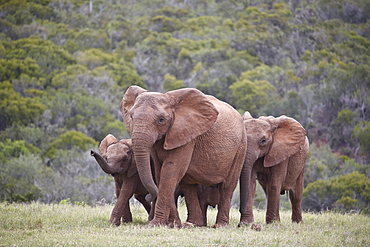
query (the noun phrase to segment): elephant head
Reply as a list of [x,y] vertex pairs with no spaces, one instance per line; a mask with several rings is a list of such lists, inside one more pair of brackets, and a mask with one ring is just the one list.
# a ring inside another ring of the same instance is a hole
[[267,117],[264,116],[257,119],[252,117],[248,111],[243,115],[243,119],[246,130],[248,140],[247,157],[247,162],[253,164],[258,159],[264,157],[263,163],[264,167],[271,167],[276,165],[287,159],[289,157],[296,153],[305,142],[306,132],[300,123],[294,119],[283,115],[275,118],[271,116]]
[[145,188],[150,192],[152,201],[157,195],[158,189],[152,177],[150,166],[150,155],[152,148],[159,140],[163,140],[162,148],[165,150],[172,150],[184,145],[209,130],[216,120],[218,115],[218,111],[205,95],[198,90],[189,88],[172,91],[163,94],[154,92],[149,92],[137,86],[131,86],[126,92],[121,102],[121,109],[123,118],[127,128],[130,132],[132,140],[138,172]]
[[240,179],[240,209],[245,210],[247,201],[249,194],[249,189],[252,169],[257,160],[263,164],[263,167],[267,168],[275,166],[284,161],[294,154],[298,152],[305,143],[306,139],[306,131],[299,122],[292,118],[283,115],[279,117],[265,117],[253,118],[249,112],[244,112],[243,119],[247,136],[247,152],[243,168]]
[[132,148],[132,143],[130,139],[123,139],[119,141],[112,135],[108,134],[101,142],[99,148],[99,154],[91,150],[91,154],[96,160],[102,169],[105,173],[110,174],[114,176],[120,174],[126,174],[127,177],[131,177],[133,175],[137,172],[133,153]]

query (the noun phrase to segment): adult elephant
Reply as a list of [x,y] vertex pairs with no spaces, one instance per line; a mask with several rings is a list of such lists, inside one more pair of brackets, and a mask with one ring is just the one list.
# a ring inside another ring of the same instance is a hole
[[243,119],[247,135],[248,143],[247,152],[242,172],[240,178],[240,209],[241,217],[239,225],[246,224],[253,222],[253,206],[256,187],[256,177],[262,187],[267,197],[267,202],[266,223],[270,223],[274,221],[280,221],[279,210],[280,194],[288,190],[292,208],[292,222],[302,222],[301,201],[304,182],[304,167],[308,152],[309,145],[305,130],[300,123],[294,119],[284,116],[276,117],[267,117],[253,118],[248,111],[244,113]]
[[[156,204],[151,225],[163,225],[172,224],[169,220],[171,215],[178,215],[173,198],[175,189],[180,181],[188,208],[188,222],[197,225],[203,225],[202,214],[197,194],[197,183],[209,186],[217,185],[220,192],[220,199],[215,227],[222,226],[228,223],[231,198],[241,171],[246,151],[246,136],[242,120],[239,113],[229,105],[211,96],[206,95],[196,89],[189,88],[176,90],[164,93],[149,92],[137,86],[131,86],[126,92],[121,103],[122,115],[127,128],[130,132],[133,144],[133,148],[139,174],[144,185],[150,193],[152,198],[156,198]],[[150,156],[153,156],[157,186],[154,182],[150,166]]]
[[110,221],[114,225],[119,226],[122,218],[122,223],[132,222],[132,216],[129,205],[129,199],[134,195],[137,200],[142,203],[142,204],[149,215],[149,221],[153,217],[150,213],[151,209],[151,204],[144,199],[148,192],[143,185],[138,174],[134,157],[134,154],[132,150],[132,144],[131,139],[123,139],[118,141],[113,135],[109,134],[101,141],[99,148],[99,154],[91,150],[91,154],[96,160],[104,172],[113,176],[115,181],[115,185],[117,201],[111,214]]

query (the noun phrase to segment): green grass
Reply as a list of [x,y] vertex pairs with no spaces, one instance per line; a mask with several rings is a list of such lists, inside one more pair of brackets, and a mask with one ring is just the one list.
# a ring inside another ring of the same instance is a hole
[[[133,206],[132,211],[135,222],[115,227],[109,225],[108,220],[113,206],[109,205],[93,207],[87,206],[73,206],[69,204],[54,204],[48,205],[35,203],[29,204],[16,204],[0,203],[0,246],[248,246],[365,246],[370,246],[370,218],[364,215],[352,214],[341,214],[329,212],[320,214],[304,213],[303,217],[304,222],[300,224],[290,223],[290,211],[281,212],[281,223],[268,225],[264,224],[264,217],[265,211],[255,211],[256,223],[261,224],[262,230],[257,232],[249,227],[238,228],[239,212],[235,209],[231,209],[230,216],[230,225],[216,230],[210,227],[203,227],[187,229],[172,229],[165,227],[147,227],[146,222],[147,216],[142,206]],[[210,209],[208,215],[208,223],[211,227],[215,221],[216,210]],[[183,221],[186,217],[186,208],[182,204],[178,210]]]

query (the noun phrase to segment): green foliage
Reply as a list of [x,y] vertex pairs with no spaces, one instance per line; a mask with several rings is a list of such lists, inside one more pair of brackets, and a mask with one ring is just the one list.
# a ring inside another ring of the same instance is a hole
[[99,49],[93,48],[95,49],[91,49],[85,50],[77,54],[77,62],[90,70],[93,70],[94,68],[102,66],[108,63],[117,62],[116,56],[113,55],[115,54],[108,54]]
[[72,130],[71,130],[62,134],[54,141],[50,144],[50,148],[46,154],[44,155],[47,157],[53,157],[55,154],[56,150],[65,149],[63,150],[68,150],[75,149],[83,151],[87,150],[87,149],[95,146],[99,143],[93,139],[92,138],[87,136],[83,133],[78,131]]
[[276,93],[275,87],[268,82],[265,78],[265,74],[260,71],[258,67],[254,70],[245,72],[241,75],[241,80],[236,82],[232,84],[229,88],[231,92],[231,104],[233,104],[235,108],[240,109],[248,109],[253,116],[258,115],[258,109],[264,105],[268,103],[271,96]]
[[18,157],[21,155],[31,155],[29,154],[34,153],[36,154],[41,152],[41,150],[29,144],[24,140],[13,141],[9,139],[6,139],[4,143],[0,142],[0,160],[7,159],[14,157]]
[[37,36],[35,36],[30,38],[20,39],[9,44],[8,52],[6,54],[6,59],[22,59],[31,58],[35,60],[39,67],[41,73],[47,74],[59,69],[64,69],[67,65],[74,64],[75,60],[71,54],[70,54],[60,46],[55,45],[50,41],[44,40]]
[[[34,183],[36,177],[41,164],[40,158],[31,154],[28,148],[23,141],[10,142],[14,149],[9,151],[10,147],[6,147],[5,154],[9,156],[4,158],[4,162],[0,168],[0,199],[1,201],[5,200],[11,202],[27,202],[38,199],[41,193],[39,188]],[[12,154],[13,158],[9,157]]]
[[177,80],[176,77],[173,76],[169,74],[165,74],[164,76],[163,87],[165,91],[169,91],[178,89],[186,87],[182,80]]
[[9,1],[0,3],[0,10],[3,14],[4,19],[18,25],[31,23],[33,19],[37,18],[38,19],[50,19],[55,18],[55,14],[52,8],[46,5],[48,1],[44,1],[42,4],[41,1],[14,0],[16,1]]
[[370,180],[363,174],[359,174],[357,171],[349,174],[340,176],[337,178],[333,178],[329,180],[319,180],[308,185],[305,189],[303,195],[303,200],[302,202],[303,208],[313,210],[315,211],[330,210],[334,208],[345,211],[354,210],[361,210],[369,207],[368,206],[370,201]]
[[354,172],[358,172],[366,175],[370,174],[370,167],[367,165],[362,165],[358,163],[354,160],[347,156],[343,155],[338,155],[338,153],[333,153],[329,145],[324,143],[315,144],[314,143],[310,145],[309,155],[306,162],[305,169],[305,187],[310,184],[318,180],[330,180],[330,178],[348,174]]
[[40,69],[35,60],[28,57],[24,59],[0,59],[0,81],[11,81],[18,78],[22,75],[27,75],[31,77],[40,77]]
[[368,153],[370,152],[370,122],[368,121],[361,121],[354,127],[353,132],[354,136],[360,141],[361,149],[361,151],[363,154]]
[[111,42],[106,33],[102,30],[85,29],[75,35],[74,39],[70,39],[70,43],[68,45],[68,49],[71,53],[77,50],[96,49],[101,49],[106,50],[110,48],[111,44]]
[[0,130],[4,130],[5,128],[14,124],[25,125],[35,122],[38,118],[43,113],[46,108],[42,103],[40,97],[28,98],[22,97],[19,93],[15,92],[13,87],[8,81],[0,82],[0,94],[1,98],[0,105],[0,120],[1,118]]
[[151,24],[152,22],[151,28],[153,31],[160,32],[173,32],[182,28],[183,27],[183,23],[180,20],[171,18],[166,16],[158,15],[160,16],[156,16],[151,19]]

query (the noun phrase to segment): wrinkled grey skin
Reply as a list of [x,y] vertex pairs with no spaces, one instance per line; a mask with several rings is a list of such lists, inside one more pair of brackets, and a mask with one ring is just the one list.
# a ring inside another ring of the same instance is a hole
[[149,221],[152,217],[151,210],[151,204],[144,199],[148,192],[142,184],[137,170],[133,151],[132,150],[132,144],[131,139],[123,139],[119,141],[112,135],[110,134],[104,138],[100,144],[98,153],[91,151],[91,154],[96,160],[104,172],[113,176],[115,181],[117,201],[111,214],[110,221],[114,225],[119,226],[122,218],[122,223],[132,222],[132,216],[129,204],[129,199],[134,195],[137,200],[142,203],[149,215]]
[[292,222],[302,222],[301,202],[304,183],[304,167],[308,152],[309,145],[305,130],[300,123],[294,119],[284,116],[276,117],[267,117],[253,118],[248,111],[243,115],[243,119],[246,130],[248,142],[247,152],[240,178],[240,209],[241,217],[239,225],[247,224],[253,222],[253,206],[256,187],[256,178],[262,187],[267,197],[266,223],[271,223],[275,221],[280,221],[279,210],[280,194],[289,191],[289,195],[292,206]]
[[[203,225],[203,219],[197,194],[197,183],[209,186],[218,186],[220,197],[215,228],[228,224],[231,198],[239,177],[242,168],[245,155],[247,142],[243,123],[239,113],[229,105],[203,93],[198,90],[190,88],[175,90],[163,94],[159,93],[149,92],[137,86],[131,86],[126,92],[121,103],[122,115],[127,128],[131,135],[138,171],[144,185],[151,194],[151,199],[156,198],[156,204],[154,212],[154,217],[149,225],[169,225],[172,218],[179,219],[177,210],[173,198],[174,192],[180,181],[188,207],[188,222],[197,225]],[[153,180],[149,163],[151,157],[153,158],[157,185]],[[178,226],[182,221],[173,222]]]

